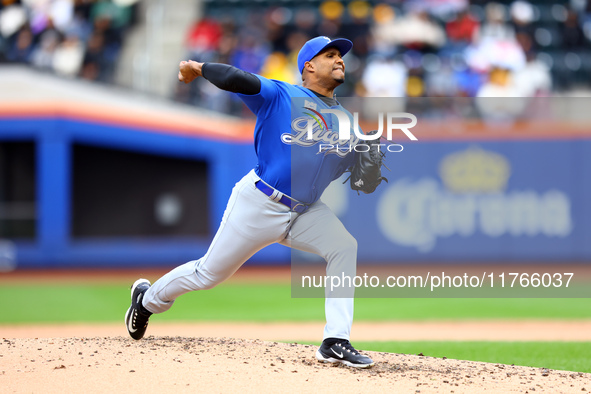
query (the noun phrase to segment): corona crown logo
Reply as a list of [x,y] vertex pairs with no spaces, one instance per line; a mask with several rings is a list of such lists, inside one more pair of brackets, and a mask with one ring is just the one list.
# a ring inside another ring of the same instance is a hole
[[447,189],[456,193],[489,193],[500,192],[505,190],[510,174],[510,166],[508,160],[500,154],[484,150],[478,147],[471,147],[464,151],[454,153],[447,156],[443,159],[440,165],[439,172],[443,182]]

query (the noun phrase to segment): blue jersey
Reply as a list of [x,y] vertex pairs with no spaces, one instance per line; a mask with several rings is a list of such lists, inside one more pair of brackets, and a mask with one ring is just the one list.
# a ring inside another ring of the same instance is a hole
[[[270,80],[257,75],[261,82],[261,91],[255,95],[237,94],[257,117],[254,135],[255,150],[258,160],[255,172],[267,184],[301,202],[312,203],[318,200],[328,185],[334,180],[338,178],[353,164],[354,152],[345,148],[329,150],[327,145],[338,139],[338,124],[336,116],[323,113],[321,122],[314,123],[314,140],[306,139],[307,125],[313,111],[319,114],[322,109],[337,109],[343,111],[351,118],[350,113],[339,104],[331,107],[326,104],[311,91],[303,87],[276,80]],[[294,100],[304,102],[310,108],[292,104],[292,98],[306,98]],[[345,145],[351,146],[348,140]]]

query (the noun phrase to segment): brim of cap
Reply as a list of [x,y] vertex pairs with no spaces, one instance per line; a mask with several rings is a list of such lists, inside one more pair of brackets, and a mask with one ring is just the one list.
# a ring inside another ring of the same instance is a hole
[[345,56],[345,54],[349,52],[352,48],[353,44],[350,40],[343,38],[338,38],[333,40],[326,45],[321,49],[318,51],[316,55],[326,49],[326,48],[333,47],[337,48],[340,52],[341,56]]

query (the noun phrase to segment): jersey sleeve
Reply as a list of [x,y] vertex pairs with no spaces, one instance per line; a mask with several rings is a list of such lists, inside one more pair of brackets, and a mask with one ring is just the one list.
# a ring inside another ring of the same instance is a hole
[[267,117],[268,113],[272,111],[280,95],[280,88],[277,82],[255,74],[261,81],[261,88],[259,94],[249,95],[237,93],[238,96],[257,117]]

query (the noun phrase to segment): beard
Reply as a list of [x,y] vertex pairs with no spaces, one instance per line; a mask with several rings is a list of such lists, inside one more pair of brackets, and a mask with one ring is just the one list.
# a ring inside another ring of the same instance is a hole
[[337,72],[333,71],[332,77],[334,81],[337,85],[338,86],[344,83],[345,81],[345,75],[344,71],[342,72]]

